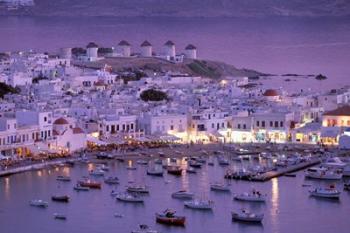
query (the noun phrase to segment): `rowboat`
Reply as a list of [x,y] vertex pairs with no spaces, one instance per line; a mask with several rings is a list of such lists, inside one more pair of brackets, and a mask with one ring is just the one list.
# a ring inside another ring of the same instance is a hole
[[87,187],[93,189],[101,189],[101,183],[90,181],[79,181],[78,184],[82,187]]
[[68,218],[63,214],[59,213],[55,213],[53,214],[55,219],[61,220],[65,220]]

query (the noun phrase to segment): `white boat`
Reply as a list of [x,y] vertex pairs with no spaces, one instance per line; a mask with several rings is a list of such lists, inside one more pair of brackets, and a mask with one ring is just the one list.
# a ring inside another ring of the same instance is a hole
[[310,195],[316,197],[326,198],[339,199],[340,194],[341,192],[335,189],[334,185],[329,186],[331,187],[325,188],[316,188],[312,190],[309,190]]
[[266,195],[260,193],[260,191],[257,191],[253,189],[250,193],[247,192],[240,194],[234,196],[234,199],[237,200],[241,201],[258,202],[265,202],[266,200]]
[[239,212],[232,212],[232,220],[239,221],[255,223],[261,223],[263,219],[264,215],[265,214],[258,214],[252,213],[244,209]]
[[144,185],[131,185],[127,187],[127,190],[128,192],[147,194],[149,193],[148,187]]
[[61,176],[57,176],[56,180],[59,181],[67,182],[71,181],[71,178],[69,176],[65,176],[59,175]]
[[105,173],[103,170],[99,169],[95,170],[91,170],[90,172],[90,175],[95,176],[104,176],[104,172]]
[[149,167],[147,170],[147,175],[154,176],[163,176],[164,171],[163,170],[162,168],[154,167]]
[[209,200],[202,200],[194,199],[196,200],[186,201],[184,202],[184,206],[191,209],[204,210],[212,210],[213,204],[213,202]]
[[192,199],[194,197],[194,193],[189,192],[185,190],[182,190],[172,193],[171,197],[173,198],[180,199]]
[[129,194],[130,193],[120,193],[116,195],[116,199],[119,201],[125,202],[136,203],[142,203],[144,202],[142,198],[138,196]]
[[104,164],[101,164],[97,166],[97,170],[108,171],[109,171],[109,167]]
[[150,229],[148,225],[142,224],[140,226],[139,224],[139,229],[131,231],[131,233],[158,233],[158,231],[154,230],[151,229],[151,227]]
[[210,189],[213,191],[229,192],[230,192],[230,190],[229,186],[222,183],[215,183],[210,185]]
[[48,206],[48,202],[38,199],[39,200],[32,200],[30,203],[31,206],[39,207],[43,208],[47,208]]
[[66,220],[67,219],[66,215],[59,213],[55,213],[53,214],[55,219],[62,220]]
[[79,184],[77,184],[74,186],[74,190],[79,191],[88,191],[91,189],[88,187],[84,187]]
[[342,161],[341,161],[339,157],[331,157],[333,158],[328,158],[323,164],[322,162],[322,166],[333,168],[343,168],[347,166],[347,163],[346,163]]
[[119,180],[118,177],[109,177],[107,178],[103,181],[107,184],[114,185],[115,184],[119,184]]
[[341,180],[343,175],[341,170],[336,170],[323,167],[314,167],[312,168],[307,169],[305,176],[307,178],[317,179],[326,180]]

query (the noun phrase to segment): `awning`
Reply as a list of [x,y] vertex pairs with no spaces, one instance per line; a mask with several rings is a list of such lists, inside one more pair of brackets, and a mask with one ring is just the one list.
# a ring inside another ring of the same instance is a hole
[[335,138],[339,136],[340,134],[340,129],[336,127],[323,127],[325,128],[321,128],[321,137],[330,138]]
[[97,138],[90,135],[87,135],[87,141],[90,142],[94,143],[98,145],[106,145],[109,144],[105,142],[100,140]]

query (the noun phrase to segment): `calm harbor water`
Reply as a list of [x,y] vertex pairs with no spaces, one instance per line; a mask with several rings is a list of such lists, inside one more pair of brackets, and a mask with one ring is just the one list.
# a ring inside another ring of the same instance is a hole
[[[88,170],[95,167],[91,164],[80,164],[73,167],[59,167],[24,173],[0,179],[0,218],[1,232],[8,233],[26,232],[31,233],[37,232],[54,233],[90,233],[129,232],[136,229],[137,224],[148,224],[161,232],[190,233],[268,232],[301,233],[309,232],[326,233],[330,232],[347,233],[350,226],[348,219],[350,211],[350,192],[342,192],[340,201],[333,201],[311,198],[308,194],[308,187],[301,187],[305,183],[316,185],[326,184],[320,181],[304,180],[304,171],[299,171],[296,178],[282,177],[263,183],[253,183],[242,181],[231,181],[231,194],[210,191],[210,183],[223,180],[225,168],[221,167],[216,163],[214,167],[206,165],[195,174],[188,174],[184,173],[182,177],[176,177],[166,174],[164,178],[146,176],[146,166],[137,164],[137,170],[133,171],[125,169],[127,163],[111,162],[108,175],[118,176],[121,182],[118,186],[110,186],[103,184],[102,190],[91,190],[87,192],[74,192],[73,187],[74,183],[83,176],[88,174]],[[124,191],[129,181],[150,185],[150,194],[144,198],[146,202],[142,205],[118,202],[109,195],[112,190]],[[182,189],[188,189],[193,192],[199,197],[208,198],[214,201],[214,208],[212,212],[204,212],[184,208],[182,201],[171,198],[171,193]],[[167,227],[156,223],[154,214],[167,208],[171,208],[187,217],[186,227]],[[246,207],[252,211],[265,213],[265,217],[262,225],[237,223],[231,221],[231,211]],[[250,190],[253,186],[267,194],[268,198],[266,204],[243,203],[232,200],[232,193],[239,193]],[[68,194],[71,198],[71,202],[67,204],[50,202],[50,197],[55,194]],[[29,206],[29,201],[40,198],[49,201],[49,206],[46,210]],[[70,175],[73,181],[66,183],[56,181],[57,175]],[[65,213],[69,218],[65,221],[54,220],[53,216],[55,212]],[[122,213],[124,218],[115,218],[113,213]],[[342,183],[337,183],[339,189]],[[181,161],[184,166],[186,161]]]
[[323,73],[330,78],[319,85],[305,80],[301,82],[281,82],[273,85],[298,88],[302,84],[304,88],[311,87],[315,89],[338,87],[349,83],[350,68],[348,64],[350,59],[350,19],[333,19],[317,18],[313,19],[291,18],[241,19],[217,18],[213,19],[129,18],[77,18],[35,17],[0,17],[0,51],[35,49],[41,51],[54,51],[61,47],[85,46],[89,41],[95,41],[101,46],[116,46],[122,38],[128,40],[133,46],[133,51],[139,52],[139,46],[143,40],[147,39],[153,44],[155,51],[160,52],[165,41],[171,39],[176,43],[177,49],[180,53],[188,43],[192,43],[198,47],[198,56],[202,58],[223,61],[239,67],[251,68],[266,73],[280,74],[284,73],[313,74]]

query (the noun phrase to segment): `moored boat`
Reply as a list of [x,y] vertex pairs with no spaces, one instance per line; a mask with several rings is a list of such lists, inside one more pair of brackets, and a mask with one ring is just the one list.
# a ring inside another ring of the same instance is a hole
[[349,191],[350,191],[350,183],[344,183],[344,190]]
[[47,208],[48,206],[48,202],[38,199],[36,200],[34,200],[30,201],[30,205],[36,207]]
[[185,190],[182,190],[172,193],[171,197],[173,198],[180,199],[192,199],[194,197],[194,193],[189,192]]
[[310,190],[309,189],[310,196],[324,198],[339,199],[341,191],[336,190],[334,185],[330,185],[329,187],[325,188],[317,188]]
[[91,189],[88,187],[84,187],[79,184],[77,184],[74,186],[74,190],[79,191],[88,191]]
[[229,192],[230,192],[230,190],[229,186],[222,183],[215,183],[210,185],[210,189],[213,191]]
[[151,167],[147,169],[147,175],[154,176],[163,176],[163,172],[164,173],[162,168],[152,167]]
[[130,192],[142,194],[148,194],[149,192],[148,187],[144,185],[131,185],[127,187],[127,191]]
[[103,170],[99,169],[95,170],[91,170],[89,174],[92,176],[104,176],[104,172],[105,173]]
[[101,189],[101,183],[92,181],[79,181],[78,184],[83,187],[87,187],[91,189]]
[[142,203],[144,202],[142,198],[136,195],[133,195],[129,193],[120,193],[116,195],[116,199],[119,201],[125,202],[136,203]]
[[261,193],[260,191],[256,191],[254,188],[251,192],[247,192],[240,194],[234,196],[234,199],[240,201],[257,202],[265,202],[266,200],[266,195],[262,194]]
[[107,184],[114,185],[115,184],[119,184],[119,180],[118,177],[109,177],[107,178],[103,181]]
[[70,199],[69,196],[65,195],[55,195],[51,197],[51,200],[57,202],[69,202]]
[[156,221],[159,223],[169,225],[179,226],[183,226],[185,225],[186,217],[182,216],[178,216],[175,211],[170,210],[166,209],[163,213],[156,213]]
[[340,170],[331,169],[323,167],[315,167],[307,169],[305,176],[307,178],[317,179],[324,180],[338,180],[342,179],[342,171]]
[[67,219],[66,215],[59,213],[55,213],[53,214],[55,219],[62,220],[66,220]]
[[167,169],[168,174],[177,175],[175,176],[180,176],[182,175],[182,171],[181,167],[177,166],[168,166]]
[[184,204],[184,206],[191,209],[202,210],[212,210],[213,204],[213,202],[209,200],[200,200],[196,199],[196,200],[189,201],[185,201]]
[[237,221],[249,222],[254,223],[261,223],[263,219],[264,215],[265,214],[258,214],[252,213],[244,209],[239,212],[232,212],[232,220]]
[[59,181],[67,182],[71,181],[71,178],[69,176],[65,176],[59,175],[61,176],[57,176],[56,180]]

